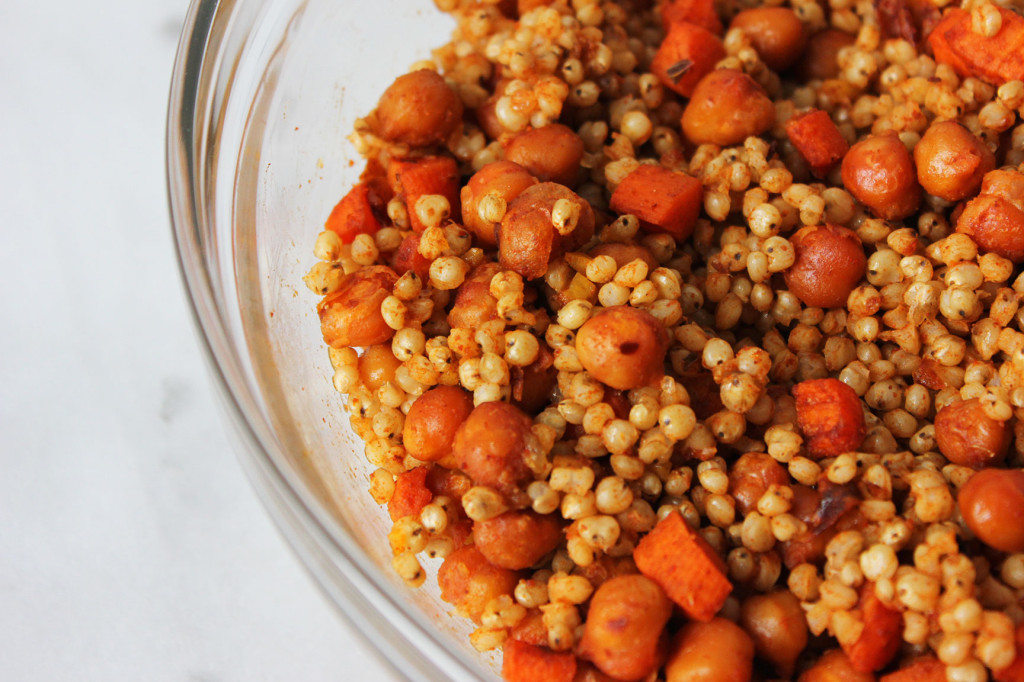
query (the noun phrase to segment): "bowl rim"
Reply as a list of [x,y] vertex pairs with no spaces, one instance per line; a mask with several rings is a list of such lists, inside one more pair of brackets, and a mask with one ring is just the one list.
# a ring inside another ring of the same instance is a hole
[[[214,220],[207,185],[213,183],[205,164],[216,165],[219,149],[209,156],[203,154],[207,123],[224,110],[203,78],[220,69],[224,34],[238,28],[229,20],[244,0],[191,0],[174,58],[166,118],[165,163],[168,202],[178,271],[197,338],[220,403],[236,434],[235,454],[272,521],[315,583],[364,641],[390,668],[407,680],[480,679],[480,670],[429,627],[428,621],[371,568],[376,567],[340,529],[315,496],[306,490],[298,476],[283,467],[284,455],[275,452],[275,440],[264,437],[245,406],[253,402],[248,388],[232,372],[230,332],[220,312],[216,285],[203,259],[204,225]],[[306,0],[297,0],[298,7],[306,6]]]

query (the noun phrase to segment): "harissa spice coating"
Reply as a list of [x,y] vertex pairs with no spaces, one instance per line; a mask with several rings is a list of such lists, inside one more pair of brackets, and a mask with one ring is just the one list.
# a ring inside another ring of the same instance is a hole
[[788,0],[758,7],[758,0],[437,0],[458,21],[452,40],[385,89],[376,109],[358,121],[351,139],[367,162],[361,181],[339,201],[313,247],[318,260],[305,281],[322,300],[318,309],[335,376],[371,466],[370,493],[391,512],[394,568],[413,587],[426,581],[429,564],[454,612],[475,622],[474,647],[504,652],[503,677],[513,682],[747,680],[1024,681],[1024,317],[1024,19],[1019,0]]

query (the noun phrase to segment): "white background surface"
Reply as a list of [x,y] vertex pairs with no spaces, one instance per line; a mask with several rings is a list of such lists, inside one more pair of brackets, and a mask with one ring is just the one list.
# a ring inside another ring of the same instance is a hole
[[236,680],[389,680],[395,678],[322,597],[271,524],[236,462],[193,331],[177,269],[169,226],[164,175],[164,122],[172,62],[186,8],[185,0],[101,0],[97,2],[0,0],[0,343],[0,680],[105,680],[213,682]]

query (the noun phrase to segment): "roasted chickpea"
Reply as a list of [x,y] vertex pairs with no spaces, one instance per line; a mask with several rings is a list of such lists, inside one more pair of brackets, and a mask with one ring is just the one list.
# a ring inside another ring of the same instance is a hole
[[627,306],[617,306],[603,310],[589,319],[577,332],[576,348],[581,364],[594,378],[611,387],[621,390],[628,390],[649,384],[662,376],[665,356],[668,346],[668,336],[662,324],[653,316],[644,310]]
[[1017,208],[1024,212],[1024,172],[1007,168],[1001,168],[986,173],[982,182],[980,193],[983,194],[999,196],[1008,201]]
[[442,600],[454,605],[457,613],[469,618],[478,623],[489,601],[502,595],[511,595],[518,582],[518,575],[513,571],[495,566],[489,563],[480,550],[473,546],[467,546],[456,550],[447,556],[439,569],[437,577]]
[[718,69],[711,72],[698,83],[682,115],[681,124],[685,136],[694,144],[708,143],[726,146],[743,142],[747,137],[759,135],[769,129],[775,123],[775,108],[771,100],[760,86],[748,74],[732,69]]
[[486,402],[475,407],[456,432],[452,449],[457,464],[471,479],[476,485],[487,486],[506,494],[516,494],[519,485],[532,479],[532,473],[524,461],[525,441],[531,430],[532,420],[518,408],[508,403],[500,402]]
[[497,306],[497,300],[490,293],[488,281],[470,280],[465,282],[458,288],[452,308],[449,312],[447,319],[449,326],[453,328],[460,328],[475,329],[485,322],[498,319]]
[[815,458],[835,456],[855,450],[861,445],[866,432],[866,424],[860,399],[850,387],[837,379],[826,378],[803,381],[792,388],[795,399],[798,425],[804,433],[809,454]]
[[647,248],[639,245],[618,243],[605,243],[597,246],[590,250],[589,254],[593,257],[604,255],[612,257],[615,261],[617,269],[637,259],[642,260],[651,272],[660,266],[658,262]]
[[958,505],[965,522],[978,539],[994,549],[1009,553],[1024,552],[1024,470],[987,468],[975,473],[959,491]]
[[793,65],[802,54],[807,43],[807,36],[803,24],[792,9],[785,7],[759,7],[741,11],[734,16],[730,24],[730,29],[740,28],[748,38],[764,63],[772,69],[778,71],[784,70]]
[[320,302],[317,308],[324,340],[330,347],[339,348],[350,346],[365,346],[383,343],[392,337],[395,331],[384,320],[381,310],[381,304],[390,294],[398,276],[387,266],[372,266],[344,276],[338,289]]
[[424,147],[442,143],[460,125],[463,112],[462,101],[439,74],[427,68],[398,77],[378,101],[377,114],[381,136],[390,141],[407,144],[413,147]]
[[855,37],[843,31],[833,28],[826,28],[811,35],[807,42],[803,57],[796,66],[797,76],[804,81],[836,78],[840,71],[837,61],[837,55],[840,49],[855,44]]
[[808,226],[801,229],[789,238],[795,250],[795,262],[784,273],[786,284],[790,291],[806,305],[814,307],[833,308],[844,306],[850,294],[863,277],[867,260],[860,240],[854,232],[842,226],[827,224],[822,226]]
[[[529,187],[510,203],[498,231],[499,257],[502,266],[515,271],[527,279],[536,279],[546,274],[550,260],[583,245],[594,235],[595,217],[590,204],[563,185],[545,182]],[[556,228],[555,222],[562,220],[561,230]],[[566,214],[559,216],[560,210]]]
[[397,275],[403,275],[407,272],[412,271],[424,282],[429,281],[429,269],[431,261],[427,259],[419,253],[420,234],[412,234],[402,240],[392,259],[392,266]]
[[982,251],[994,253],[1017,263],[1024,262],[1024,212],[1003,197],[990,194],[982,194],[969,202],[959,216],[956,225],[956,231],[969,235]]
[[579,645],[579,654],[607,675],[620,680],[639,680],[656,671],[665,655],[662,640],[663,629],[672,612],[672,603],[656,583],[643,575],[628,575],[610,579],[597,588],[591,599],[583,636]]
[[901,220],[916,212],[921,200],[921,187],[918,182],[913,159],[905,146],[896,133],[890,131],[880,135],[871,135],[852,146],[844,158],[841,167],[841,175],[844,186],[852,195],[879,217],[886,220]]
[[995,167],[995,156],[981,140],[956,121],[942,121],[931,124],[914,149],[914,159],[917,169],[918,180],[925,191],[949,201],[957,201],[973,196],[978,190],[985,174]]
[[424,461],[438,461],[450,453],[456,431],[473,409],[473,400],[471,395],[460,387],[440,385],[430,389],[416,398],[409,410],[404,423],[403,442],[409,455]]
[[684,625],[672,640],[665,668],[666,682],[746,682],[751,679],[755,649],[754,642],[746,631],[731,621],[721,617],[717,617],[707,623],[691,622]]
[[395,372],[402,363],[395,356],[390,345],[374,345],[366,348],[359,357],[357,367],[362,383],[369,389],[374,392],[387,382],[393,382]]
[[800,676],[797,682],[876,682],[876,677],[873,673],[856,671],[846,654],[840,649],[834,649],[822,655],[818,662]]
[[1001,463],[1007,453],[1011,433],[1005,422],[996,420],[987,415],[979,398],[974,398],[951,403],[945,406],[935,415],[935,436],[940,452],[952,463],[979,469]]
[[808,639],[808,629],[806,619],[799,600],[788,590],[784,589],[765,594],[756,594],[745,599],[741,607],[740,623],[753,640],[758,656],[772,663],[781,676],[788,678],[792,676],[796,661],[807,645]]
[[737,507],[744,515],[757,508],[758,501],[771,485],[787,485],[790,479],[786,469],[768,454],[759,452],[750,452],[742,455],[729,469],[729,493],[734,497]]
[[555,123],[539,128],[532,128],[517,134],[507,144],[505,150],[506,160],[516,163],[542,182],[552,182],[572,187],[577,184],[581,170],[580,164],[584,150],[583,142],[573,130],[562,124]]
[[[497,247],[496,231],[503,215],[497,205],[504,203],[505,207],[528,187],[538,182],[524,167],[510,161],[499,161],[488,164],[472,176],[461,191],[462,216],[465,227],[473,233],[480,245],[486,248]],[[481,203],[485,205],[481,211]],[[482,213],[490,215],[486,218]]]
[[531,567],[547,554],[555,549],[562,538],[562,522],[557,515],[541,515],[531,511],[510,511],[488,520],[474,522],[473,531],[474,544],[491,564],[503,568],[517,570]]

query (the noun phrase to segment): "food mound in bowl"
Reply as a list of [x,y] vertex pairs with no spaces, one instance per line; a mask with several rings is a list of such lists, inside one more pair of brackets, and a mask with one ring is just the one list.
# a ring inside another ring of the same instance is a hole
[[437,0],[458,21],[452,40],[390,84],[350,138],[367,161],[361,180],[336,204],[314,246],[318,262],[308,274],[340,391],[372,467],[370,494],[390,512],[394,570],[413,587],[426,581],[423,559],[442,559],[436,575],[443,599],[478,626],[470,638],[479,651],[502,649],[506,681],[663,680],[1024,680],[1024,274],[1024,124],[1024,16],[984,0],[958,6],[945,0],[803,1],[752,7],[736,0],[518,0]]

